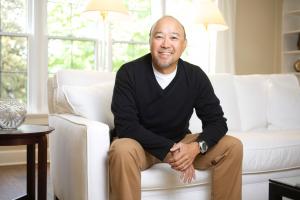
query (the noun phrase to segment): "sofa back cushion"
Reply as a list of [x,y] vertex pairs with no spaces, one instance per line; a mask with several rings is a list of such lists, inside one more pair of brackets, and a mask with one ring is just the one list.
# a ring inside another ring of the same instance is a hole
[[[241,124],[239,112],[238,108],[237,103],[236,93],[234,85],[234,76],[230,74],[216,74],[214,75],[210,75],[209,78],[212,84],[215,93],[219,100],[224,113],[224,115],[227,120],[228,129],[231,130],[240,130],[241,126]],[[190,123],[189,129],[194,133],[197,132],[201,132],[202,130],[202,124],[200,119],[196,116],[195,111],[194,111],[189,123]]]
[[268,129],[275,130],[300,129],[300,89],[298,81],[294,76],[290,75],[281,76],[277,75],[273,75],[270,79],[268,95],[267,120],[268,118]]
[[48,90],[53,90],[53,94],[52,98],[48,96],[48,101],[52,102],[52,106],[54,114],[55,113],[74,113],[73,109],[67,101],[66,97],[64,93],[63,88],[65,86],[78,86],[82,87],[85,86],[89,86],[113,81],[114,82],[115,77],[115,73],[113,72],[100,72],[96,71],[76,70],[61,70],[56,73],[53,79],[54,79],[52,88],[48,88]]
[[63,91],[67,100],[68,104],[72,107],[72,113],[83,117],[88,119],[102,122],[108,125],[111,130],[114,126],[114,119],[113,115],[111,111],[111,104],[113,91],[114,83],[113,81],[89,86],[71,86],[67,85],[63,86]]
[[[297,78],[293,75],[241,75],[217,74],[209,77],[213,86],[215,92],[220,101],[222,107],[228,124],[229,131],[247,131],[257,129],[266,129],[268,125],[272,129],[284,129],[291,128],[299,124],[299,111],[297,110],[299,106],[299,84]],[[48,94],[52,94],[48,96],[49,111],[56,113],[71,113],[83,116],[89,119],[105,122],[111,127],[113,127],[113,116],[110,110],[111,99],[115,77],[115,73],[111,72],[82,71],[76,70],[63,70],[56,73],[49,83]],[[202,123],[194,113],[190,121],[190,131],[199,133],[202,129]]]
[[255,129],[267,129],[267,90],[268,82],[267,75],[236,75],[234,79],[237,97],[238,106],[240,114],[241,124],[241,131],[247,131]]
[[240,115],[237,101],[236,90],[234,84],[234,76],[230,74],[215,74],[217,75],[210,76],[210,79],[214,89],[216,95],[219,99],[224,113],[224,115],[227,120],[228,129],[231,130],[241,130],[241,126]]

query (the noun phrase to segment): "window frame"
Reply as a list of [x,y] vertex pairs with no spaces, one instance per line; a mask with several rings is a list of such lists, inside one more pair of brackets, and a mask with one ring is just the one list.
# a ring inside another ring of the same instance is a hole
[[[113,67],[112,62],[113,55],[112,48],[114,44],[148,45],[148,42],[132,41],[116,40],[110,39],[108,42],[108,63],[110,67],[109,69],[105,69],[101,63],[99,57],[101,54],[101,50],[100,46],[104,42],[99,38],[88,38],[56,36],[49,36],[47,32],[47,0],[27,0],[28,24],[28,30],[26,34],[9,33],[9,35],[27,37],[28,45],[27,75],[27,113],[32,114],[48,114],[47,93],[48,67],[48,41],[52,39],[57,39],[79,41],[77,40],[91,41],[95,42],[95,58],[96,70],[111,71]],[[158,18],[166,14],[166,7],[167,5],[166,0],[151,0],[151,10],[155,10],[155,13],[151,13],[153,18]],[[0,32],[1,36],[8,33]]]

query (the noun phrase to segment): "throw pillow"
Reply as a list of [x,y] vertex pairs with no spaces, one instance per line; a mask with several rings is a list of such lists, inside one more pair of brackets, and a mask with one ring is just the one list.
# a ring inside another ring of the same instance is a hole
[[114,83],[115,82],[108,82],[104,83],[90,86],[63,86],[63,91],[67,100],[67,101],[72,109],[74,114],[84,117],[88,119],[102,122],[106,124],[111,128],[114,126],[113,115],[111,111],[111,105]]
[[268,100],[268,109],[267,113],[268,125],[268,129],[275,129],[284,130],[291,129],[300,128],[300,87],[289,87],[282,85],[276,84],[272,84],[269,89]]

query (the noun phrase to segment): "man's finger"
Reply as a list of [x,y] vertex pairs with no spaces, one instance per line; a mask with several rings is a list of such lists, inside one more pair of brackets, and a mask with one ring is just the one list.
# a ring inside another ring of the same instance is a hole
[[177,150],[180,150],[181,146],[181,143],[178,143],[174,144],[172,148],[171,147],[170,151],[173,152]]

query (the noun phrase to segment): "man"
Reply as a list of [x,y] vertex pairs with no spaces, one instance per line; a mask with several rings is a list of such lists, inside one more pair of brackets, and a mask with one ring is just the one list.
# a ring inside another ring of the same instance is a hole
[[[141,177],[140,172],[159,162],[167,162],[173,169],[182,173],[183,182],[191,182],[194,177],[195,169],[206,169],[211,168],[213,174],[212,179],[212,200],[241,200],[241,192],[242,145],[239,140],[230,136],[224,136],[227,131],[226,120],[223,116],[223,112],[218,99],[215,95],[209,79],[199,67],[179,59],[187,45],[186,37],[184,28],[179,21],[170,16],[164,16],[153,25],[150,32],[150,53],[138,59],[123,65],[117,73],[112,103],[112,109],[115,119],[115,133],[117,137],[111,145],[109,153],[110,187],[110,197],[114,200],[141,200]],[[191,134],[188,128],[193,109],[195,109],[197,115],[202,121],[204,131],[200,134]]]

